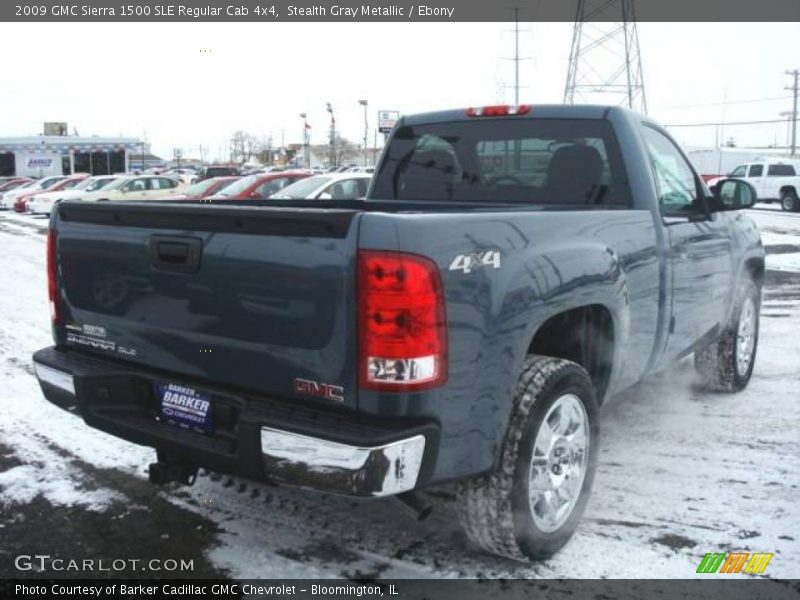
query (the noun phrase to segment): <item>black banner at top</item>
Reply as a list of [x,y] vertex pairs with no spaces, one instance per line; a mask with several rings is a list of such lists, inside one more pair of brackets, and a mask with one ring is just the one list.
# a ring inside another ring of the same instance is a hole
[[336,0],[129,0],[35,0],[3,0],[0,4],[0,21],[21,22],[62,22],[79,21],[118,22],[344,22],[462,22],[513,21],[516,13],[520,21],[537,22],[574,21],[580,7],[587,20],[597,21],[694,22],[800,21],[800,0],[499,0]]

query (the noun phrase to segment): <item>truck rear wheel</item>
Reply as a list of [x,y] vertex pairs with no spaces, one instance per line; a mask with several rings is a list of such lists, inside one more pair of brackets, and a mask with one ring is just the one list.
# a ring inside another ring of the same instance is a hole
[[499,466],[493,473],[460,483],[458,491],[459,517],[468,539],[486,551],[517,560],[543,559],[557,552],[573,535],[587,503],[595,471],[598,439],[597,410],[594,388],[586,370],[567,360],[532,355],[527,358],[516,390],[509,426],[503,441]]
[[757,350],[759,326],[760,292],[749,278],[742,286],[736,297],[732,317],[717,340],[705,348],[695,353],[695,366],[701,377],[701,386],[711,390],[735,392],[747,386],[752,374]]
[[787,211],[796,212],[800,211],[800,201],[795,191],[793,190],[783,190],[780,195],[780,201],[782,210]]

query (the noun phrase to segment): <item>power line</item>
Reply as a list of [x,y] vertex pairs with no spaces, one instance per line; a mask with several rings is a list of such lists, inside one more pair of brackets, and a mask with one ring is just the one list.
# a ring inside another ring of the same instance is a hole
[[699,123],[669,124],[664,127],[692,127],[715,126],[751,125],[758,124],[783,123],[784,124],[788,121],[785,119],[776,119],[774,120],[765,120],[730,122]]
[[762,98],[745,100],[726,101],[710,103],[679,105],[661,106],[656,108],[663,109],[670,109],[693,108],[720,106],[738,104],[740,104],[784,100],[792,98],[792,96],[783,96],[779,97]]

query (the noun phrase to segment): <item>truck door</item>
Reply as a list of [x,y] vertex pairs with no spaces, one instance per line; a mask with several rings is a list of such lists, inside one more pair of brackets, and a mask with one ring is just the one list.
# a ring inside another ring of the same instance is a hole
[[755,187],[757,194],[757,198],[760,200],[772,199],[767,194],[767,190],[764,181],[764,164],[754,164],[749,166],[747,177],[747,181]]
[[645,126],[643,132],[650,158],[657,189],[660,210],[670,245],[668,256],[670,274],[667,294],[671,308],[671,316],[664,358],[668,360],[683,354],[721,321],[732,275],[730,242],[727,221],[723,213],[707,214],[702,187],[688,160],[667,134],[653,127]]

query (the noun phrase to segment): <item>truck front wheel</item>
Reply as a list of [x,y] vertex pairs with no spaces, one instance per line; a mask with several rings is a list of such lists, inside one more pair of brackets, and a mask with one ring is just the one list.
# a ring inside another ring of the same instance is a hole
[[567,360],[533,355],[527,358],[516,389],[509,426],[502,444],[500,463],[492,473],[460,483],[458,491],[459,516],[468,538],[485,551],[518,560],[543,559],[558,551],[573,535],[587,503],[595,471],[598,435],[597,406],[593,384],[583,367]]
[[752,281],[747,280],[741,287],[735,300],[732,317],[717,340],[705,348],[694,353],[695,366],[701,378],[701,386],[711,390],[735,392],[745,388],[751,377],[755,360],[758,341],[759,325],[760,291]]

